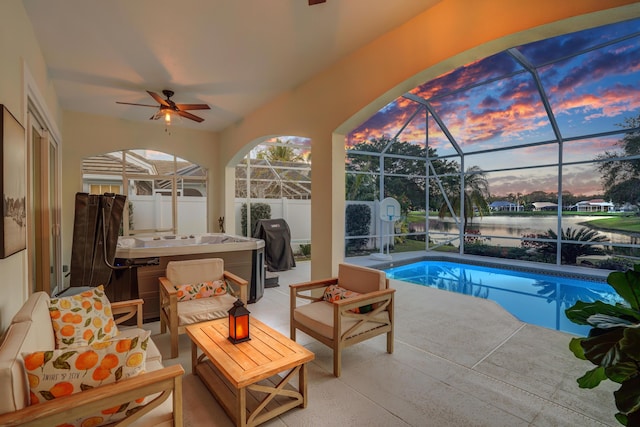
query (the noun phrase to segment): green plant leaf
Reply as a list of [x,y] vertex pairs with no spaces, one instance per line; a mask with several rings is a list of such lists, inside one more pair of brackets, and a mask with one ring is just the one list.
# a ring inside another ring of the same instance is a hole
[[628,420],[627,416],[621,413],[616,413],[615,416],[616,420],[621,424],[625,426],[627,426]]
[[597,367],[587,372],[581,377],[577,379],[580,388],[587,388],[589,389],[597,387],[600,383],[602,381],[607,379],[604,368],[600,367]]
[[636,310],[640,310],[640,270],[638,270],[636,265],[634,270],[628,270],[625,272],[613,272],[609,274],[607,281],[625,301],[629,303],[632,309]]
[[638,374],[638,366],[635,361],[629,359],[623,362],[619,362],[613,366],[605,368],[605,373],[608,378],[612,381],[618,383],[622,383],[633,376]]
[[614,394],[616,405],[619,411],[628,416],[633,413],[637,413],[640,408],[640,376],[638,376],[623,382],[620,388]]
[[640,329],[636,328],[627,328],[624,330],[624,334],[623,338],[620,342],[620,350],[636,361],[640,362]]
[[619,353],[618,342],[623,338],[624,328],[614,328],[606,330],[606,333],[601,333],[597,335],[591,336],[582,340],[581,344],[584,350],[585,357],[590,361],[595,364],[606,368],[615,364],[620,360]]
[[572,338],[569,344],[569,348],[573,353],[576,357],[582,360],[587,360],[587,359],[584,354],[584,350],[582,347],[581,343],[583,339],[584,338]]
[[568,319],[577,324],[595,326],[594,324],[589,321],[589,318],[594,315],[602,315],[620,318],[635,323],[640,322],[640,313],[629,308],[618,305],[614,306],[601,301],[589,302],[578,301],[571,307],[565,310],[565,313]]

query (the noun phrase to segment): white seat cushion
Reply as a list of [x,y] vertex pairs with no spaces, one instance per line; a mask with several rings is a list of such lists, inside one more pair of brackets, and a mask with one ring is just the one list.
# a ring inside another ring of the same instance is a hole
[[228,316],[228,311],[236,300],[236,298],[228,294],[218,296],[184,301],[177,303],[178,312],[177,314],[179,326],[192,324],[224,317]]
[[[312,330],[316,331],[329,339],[333,339],[333,303],[324,301],[320,301],[299,306],[294,311],[294,319],[301,324]],[[376,328],[382,325],[376,322],[366,322],[347,336],[352,337]],[[341,329],[343,333],[356,324],[359,320],[351,318],[342,318]],[[387,311],[383,311],[374,316],[375,318],[388,323],[389,321],[389,316]]]

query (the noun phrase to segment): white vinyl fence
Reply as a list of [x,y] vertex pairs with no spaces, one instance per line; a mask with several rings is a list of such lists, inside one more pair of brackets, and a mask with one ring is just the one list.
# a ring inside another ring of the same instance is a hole
[[[291,242],[294,252],[299,252],[300,244],[311,244],[311,200],[284,199],[252,199],[251,203],[265,203],[271,207],[271,218],[283,218],[289,226],[291,233]],[[127,197],[133,208],[133,230],[156,230],[171,229],[172,223],[171,198],[159,195],[151,196],[134,196]],[[199,234],[207,232],[206,207],[206,198],[200,197],[178,196],[178,229],[180,234]],[[361,202],[347,201],[345,205],[356,204],[364,204],[371,207],[370,235],[377,235],[380,224],[378,210],[378,202]],[[236,229],[226,231],[242,236],[241,223],[241,213],[242,205],[247,201],[244,199],[236,199],[234,208]],[[371,238],[368,247],[372,248],[376,246],[377,240]],[[389,234],[388,230],[385,234]]]

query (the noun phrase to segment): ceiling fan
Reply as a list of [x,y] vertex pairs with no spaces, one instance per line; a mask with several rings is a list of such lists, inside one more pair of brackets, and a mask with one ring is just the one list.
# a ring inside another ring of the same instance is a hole
[[308,0],[309,7],[310,6],[318,4],[324,3],[327,1],[325,0]]
[[150,120],[156,120],[162,118],[164,118],[167,123],[171,123],[171,116],[176,115],[195,121],[199,123],[205,120],[185,110],[200,110],[211,109],[207,104],[186,104],[176,103],[170,99],[174,94],[174,92],[170,90],[164,90],[161,92],[165,95],[166,99],[164,99],[158,94],[154,92],[148,91],[147,92],[151,97],[159,103],[159,105],[140,104],[136,103],[120,102],[116,101],[116,103],[121,104],[141,106],[159,108],[157,112],[152,117],[151,115]]

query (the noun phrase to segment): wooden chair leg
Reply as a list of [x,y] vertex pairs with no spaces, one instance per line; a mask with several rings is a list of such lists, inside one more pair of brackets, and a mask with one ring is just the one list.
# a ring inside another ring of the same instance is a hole
[[167,328],[165,319],[164,318],[161,312],[160,319],[160,333],[162,334],[166,333]]
[[333,368],[334,376],[336,377],[340,377],[341,373],[341,349],[337,348],[334,348]]
[[179,353],[178,342],[178,333],[177,329],[170,331],[171,335],[171,358],[175,358],[178,357]]
[[394,339],[393,335],[393,331],[391,331],[387,333],[387,353],[392,354],[394,350],[394,342],[393,344]]

